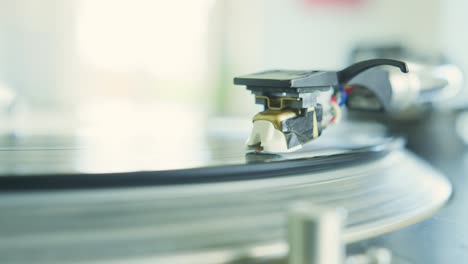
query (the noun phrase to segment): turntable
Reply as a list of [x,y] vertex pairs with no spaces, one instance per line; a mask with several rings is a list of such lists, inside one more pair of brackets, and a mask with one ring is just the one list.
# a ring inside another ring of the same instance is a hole
[[[422,263],[400,250],[393,255],[392,250],[419,239],[420,235],[392,241],[392,236],[434,215],[451,197],[452,187],[449,181],[429,164],[405,148],[405,140],[389,132],[387,127],[372,120],[346,120],[340,109],[346,105],[350,109],[387,112],[396,115],[422,103],[417,99],[420,87],[412,86],[420,76],[408,71],[407,65],[401,61],[378,59],[357,63],[340,71],[272,71],[242,76],[234,80],[255,94],[255,102],[264,105],[265,110],[254,116],[252,122],[246,119],[208,118],[189,109],[171,107],[171,115],[163,114],[167,107],[133,105],[126,107],[134,112],[124,113],[120,104],[109,112],[118,117],[112,122],[107,114],[101,117],[94,111],[89,114],[95,122],[86,122],[70,131],[57,133],[37,133],[4,135],[0,141],[0,263],[218,263],[365,264]],[[367,69],[383,65],[397,66],[399,71],[384,69]],[[446,87],[449,82],[437,79],[435,88]],[[401,96],[401,85],[415,97]],[[51,117],[55,120],[69,120],[63,117]],[[429,259],[434,263],[439,263],[427,253]],[[246,149],[244,143],[250,133]]]
[[[209,120],[203,133],[194,133],[174,145],[164,145],[162,139],[151,131],[135,128],[133,134],[115,133],[105,138],[93,133],[53,136],[33,135],[17,138],[3,137],[1,150],[0,203],[0,258],[2,263],[283,263],[289,259],[291,263],[325,263],[342,263],[346,247],[419,222],[435,213],[450,198],[451,186],[447,179],[420,159],[406,150],[402,139],[388,136],[384,128],[375,124],[349,122],[328,130],[327,134],[296,152],[280,154],[245,152],[244,141],[250,127],[247,122],[244,130],[226,132],[222,125],[236,120]],[[392,254],[382,249],[374,249],[363,255],[348,253],[347,263],[387,263]],[[366,133],[348,133],[364,126]],[[203,142],[188,147],[185,142]]]

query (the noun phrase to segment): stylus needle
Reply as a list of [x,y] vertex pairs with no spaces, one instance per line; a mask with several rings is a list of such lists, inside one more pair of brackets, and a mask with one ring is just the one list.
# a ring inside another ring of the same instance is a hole
[[262,146],[258,146],[255,148],[255,152],[258,153],[262,151],[263,151],[263,147]]

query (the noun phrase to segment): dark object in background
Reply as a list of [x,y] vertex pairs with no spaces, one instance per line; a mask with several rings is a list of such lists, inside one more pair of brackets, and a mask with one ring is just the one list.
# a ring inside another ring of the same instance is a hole
[[[461,141],[456,135],[448,137],[447,128],[454,128],[457,112],[464,108],[465,102],[457,102],[458,96],[462,91],[463,83],[463,77],[461,69],[455,65],[451,64],[441,55],[422,55],[400,45],[389,45],[385,46],[359,46],[350,51],[350,62],[363,59],[367,59],[379,56],[387,56],[393,59],[398,59],[407,61],[411,71],[409,75],[413,80],[409,80],[406,87],[399,77],[395,78],[390,75],[389,79],[393,79],[394,83],[393,87],[399,91],[393,91],[391,109],[387,113],[377,112],[348,111],[348,118],[352,120],[369,120],[378,122],[386,126],[390,134],[406,137],[409,148],[424,157],[434,156],[441,156],[436,154],[441,152],[453,152],[449,149],[458,149],[463,148]],[[375,98],[370,90],[361,89],[361,85],[372,87],[378,85],[371,77],[369,71],[350,81],[355,86],[357,101],[362,104],[349,109],[360,109],[363,105],[368,107],[375,105]],[[350,96],[347,103],[352,105],[356,101]],[[383,88],[387,87],[388,83],[382,83]]]
[[456,66],[451,64],[442,56],[424,56],[399,45],[391,46],[360,46],[351,51],[350,62],[382,56],[414,62],[420,65],[430,65],[434,68],[445,66],[438,76],[446,78],[451,86],[446,90],[427,90],[419,95],[420,103],[415,102],[409,111],[405,111],[397,115],[388,115],[383,113],[371,112],[349,111],[348,115],[349,119],[358,120],[370,120],[378,122],[386,126],[389,134],[405,136],[407,143],[407,148],[429,162],[447,176],[453,184],[455,194],[444,209],[435,217],[406,229],[374,239],[354,244],[348,248],[349,252],[357,251],[361,252],[370,246],[375,247],[382,247],[390,249],[395,257],[405,263],[458,263],[462,260],[468,259],[466,248],[466,234],[460,230],[465,230],[468,217],[465,211],[466,192],[462,192],[467,186],[466,176],[468,151],[466,146],[457,133],[455,128],[459,114],[466,109],[466,102],[457,101],[457,93],[462,91],[463,81],[461,70]]

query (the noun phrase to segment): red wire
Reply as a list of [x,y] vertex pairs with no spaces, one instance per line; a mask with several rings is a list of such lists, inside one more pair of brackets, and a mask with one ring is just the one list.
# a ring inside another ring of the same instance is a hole
[[346,93],[347,97],[350,93],[353,93],[351,92],[355,89],[354,88],[353,86],[345,86],[344,89]]

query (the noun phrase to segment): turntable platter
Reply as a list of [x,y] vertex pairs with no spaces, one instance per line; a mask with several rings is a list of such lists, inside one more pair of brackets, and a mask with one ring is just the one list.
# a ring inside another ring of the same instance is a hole
[[[348,243],[376,236],[412,224],[429,216],[444,204],[450,196],[451,186],[446,179],[417,157],[403,149],[401,141],[380,136],[365,142],[348,137],[345,144],[338,140],[331,143],[325,141],[301,152],[290,155],[267,155],[245,154],[242,142],[244,137],[210,137],[210,150],[180,157],[184,166],[169,163],[150,155],[151,149],[138,152],[122,148],[115,157],[122,165],[113,167],[114,161],[108,159],[90,161],[83,153],[88,153],[93,157],[103,157],[79,145],[64,149],[69,140],[53,140],[47,149],[39,140],[35,149],[33,140],[23,145],[17,143],[12,150],[2,150],[2,174],[0,178],[0,197],[1,223],[0,260],[11,263],[28,262],[42,263],[103,262],[114,260],[142,262],[150,261],[175,263],[188,255],[193,263],[209,263],[206,256],[215,256],[217,263],[248,257],[266,257],[272,254],[286,254],[285,218],[291,204],[299,200],[312,202],[322,206],[343,208],[349,213],[343,240]],[[136,152],[141,159],[131,157]],[[121,160],[126,155],[130,160]]]
[[0,153],[0,261],[9,263],[32,262],[38,263],[103,262],[115,260],[127,261],[185,262],[178,257],[188,256],[191,262],[209,263],[212,256],[217,263],[231,261],[240,257],[267,256],[286,253],[285,219],[291,204],[299,200],[311,202],[321,206],[343,208],[349,213],[343,240],[348,243],[376,236],[412,224],[429,216],[444,204],[450,196],[451,186],[447,180],[425,163],[404,149],[401,140],[384,137],[379,131],[354,136],[339,134],[353,129],[353,127],[337,131],[330,130],[314,144],[296,153],[281,155],[246,153],[243,144],[246,135],[239,133],[210,133],[202,135],[198,140],[188,139],[168,145],[154,134],[116,136],[31,136],[19,138],[3,138]]

